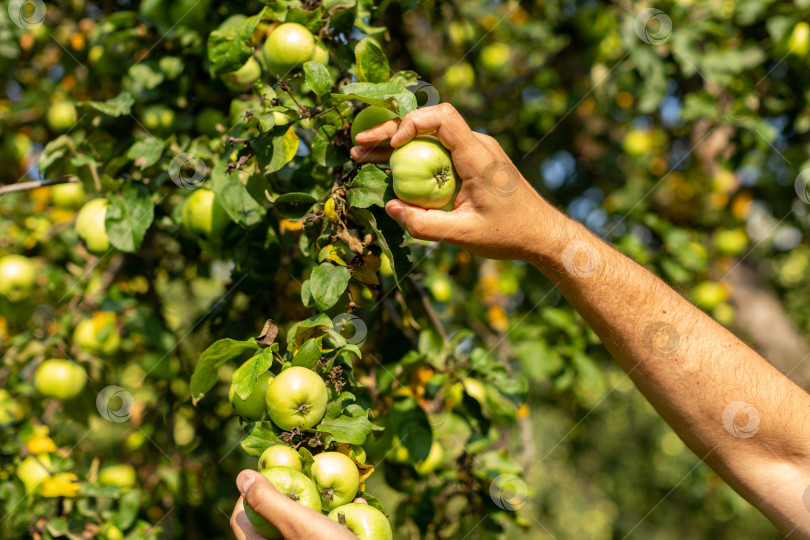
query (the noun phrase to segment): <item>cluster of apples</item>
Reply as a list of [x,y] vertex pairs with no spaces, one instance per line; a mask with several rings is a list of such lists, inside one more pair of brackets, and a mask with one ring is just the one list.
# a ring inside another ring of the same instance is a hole
[[[267,448],[259,458],[258,469],[279,491],[301,504],[316,511],[326,513],[329,518],[345,525],[362,540],[389,540],[393,538],[390,524],[384,514],[357,497],[360,489],[360,474],[355,461],[344,453],[336,451],[325,451],[313,456],[313,462],[306,467],[301,454],[293,447],[283,444],[277,444]],[[297,428],[301,430],[314,428],[322,419],[327,409],[328,392],[325,382],[315,371],[294,365],[273,376],[269,371],[260,375],[255,390],[243,400],[232,385],[228,395],[235,412],[247,420],[258,421],[268,418],[280,429],[287,431]],[[246,504],[245,510],[249,519],[260,534],[271,539],[281,538],[280,532]],[[365,453],[361,446],[354,446],[351,453],[359,463],[365,462]]]

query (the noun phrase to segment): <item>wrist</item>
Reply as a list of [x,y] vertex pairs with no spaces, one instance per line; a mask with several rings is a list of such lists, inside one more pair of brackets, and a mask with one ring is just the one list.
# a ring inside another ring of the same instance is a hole
[[578,238],[583,236],[583,226],[546,202],[542,199],[543,210],[533,212],[535,219],[530,229],[528,246],[529,251],[526,257],[521,260],[534,266],[549,277],[564,267],[563,254],[567,245]]

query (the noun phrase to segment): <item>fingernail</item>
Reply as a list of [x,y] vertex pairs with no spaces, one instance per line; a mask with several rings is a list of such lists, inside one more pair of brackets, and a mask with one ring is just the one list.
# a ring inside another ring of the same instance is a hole
[[236,480],[236,483],[241,495],[244,496],[255,481],[255,475],[248,471],[244,471],[239,474]]
[[390,217],[396,221],[401,225],[404,217],[405,209],[400,206],[391,206],[386,208],[386,210]]

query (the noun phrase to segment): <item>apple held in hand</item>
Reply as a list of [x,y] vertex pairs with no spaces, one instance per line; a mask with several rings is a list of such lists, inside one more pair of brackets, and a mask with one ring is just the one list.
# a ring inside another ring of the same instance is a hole
[[14,302],[23,300],[29,297],[35,284],[36,276],[36,270],[32,261],[26,257],[19,255],[8,255],[0,259],[0,295],[4,295]]
[[311,467],[309,474],[320,494],[323,511],[329,511],[337,507],[350,503],[355,497],[359,488],[360,481],[358,468],[349,457],[339,452],[324,452],[314,456],[314,462]]
[[72,398],[80,394],[86,384],[87,374],[83,367],[72,361],[64,359],[50,359],[44,361],[35,372],[33,380],[35,388],[41,395],[64,400]]
[[312,58],[316,48],[314,36],[306,27],[297,23],[283,23],[274,29],[265,42],[262,49],[265,61],[269,71],[278,76],[283,76],[290,70],[303,64]]
[[456,184],[455,172],[450,154],[438,140],[432,137],[418,137],[410,142],[394,150],[390,158],[390,165],[393,176],[393,189],[398,198],[407,203],[429,209],[438,209],[450,202],[455,192]]
[[271,467],[283,466],[291,468],[299,471],[303,471],[303,465],[301,457],[297,451],[290,447],[282,444],[278,444],[267,448],[260,456],[258,462],[258,468],[260,471]]
[[84,242],[89,251],[96,254],[103,253],[110,249],[110,242],[105,227],[106,212],[109,205],[106,198],[100,198],[89,201],[82,207],[78,213],[75,226],[77,234]]
[[257,421],[263,419],[266,411],[265,406],[265,396],[269,383],[273,378],[269,371],[262,374],[258,377],[256,386],[251,394],[245,400],[236,394],[235,386],[232,384],[229,391],[229,400],[234,410],[245,419],[251,421]]
[[226,211],[215,199],[213,191],[204,188],[195,190],[193,194],[187,198],[183,205],[182,212],[183,227],[189,234],[213,240],[218,239],[227,226],[230,220]]
[[115,354],[118,350],[120,346],[120,337],[116,326],[117,322],[117,315],[113,312],[96,312],[92,318],[81,320],[76,326],[73,336],[73,341],[83,349],[95,355],[108,356]]
[[392,530],[389,522],[386,516],[381,512],[375,508],[363,503],[351,503],[333,509],[328,515],[329,518],[344,525],[361,540],[393,540],[393,535]]
[[[278,491],[300,504],[319,512],[321,511],[321,501],[316,488],[312,481],[303,473],[288,467],[272,467],[260,472],[271,482]],[[270,539],[277,539],[282,537],[280,531],[252,509],[245,500],[244,506],[246,514],[251,523],[260,534]]]
[[353,144],[357,145],[355,138],[358,133],[365,131],[387,121],[399,117],[396,113],[391,110],[384,107],[376,106],[369,106],[359,112],[355,117],[351,127],[351,137]]
[[302,367],[291,367],[281,372],[269,385],[265,396],[267,411],[270,418],[275,425],[286,431],[300,425],[303,429],[308,429],[316,425],[324,416],[328,399],[328,394],[326,386],[323,380],[317,373]]

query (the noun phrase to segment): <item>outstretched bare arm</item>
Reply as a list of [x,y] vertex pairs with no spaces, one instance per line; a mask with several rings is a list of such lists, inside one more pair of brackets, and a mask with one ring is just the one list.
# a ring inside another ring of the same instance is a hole
[[444,104],[411,112],[400,122],[393,120],[358,135],[352,156],[359,161],[386,161],[393,147],[401,146],[419,134],[435,134],[450,151],[463,184],[452,211],[426,210],[391,200],[386,209],[413,237],[449,242],[486,257],[519,259],[532,263],[549,278],[584,317],[637,386],[686,444],[740,493],[791,536],[810,539],[810,396],[746,345],[648,271],[548,204],[536,193],[493,139],[473,132],[451,106]]

